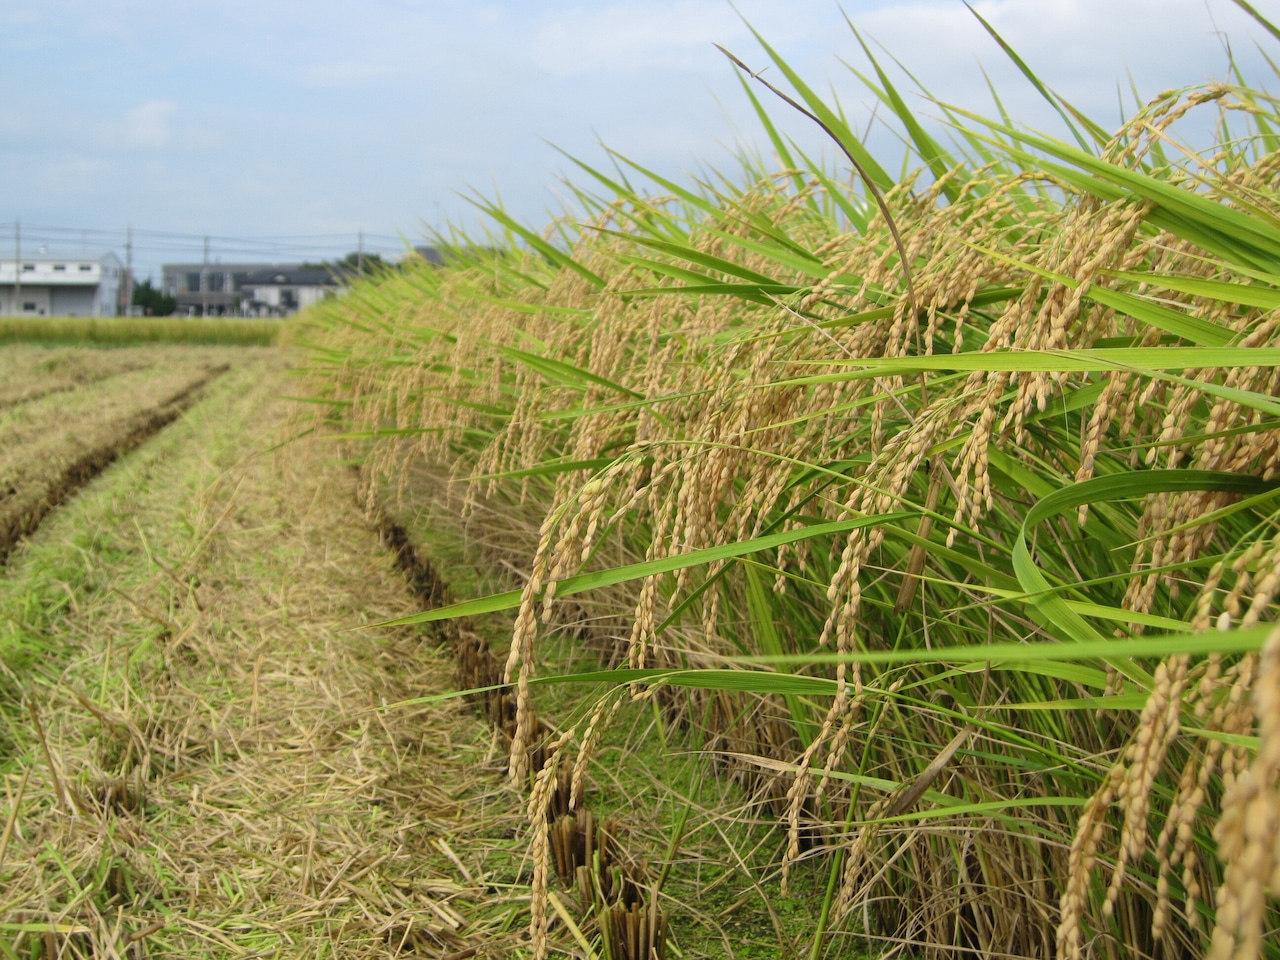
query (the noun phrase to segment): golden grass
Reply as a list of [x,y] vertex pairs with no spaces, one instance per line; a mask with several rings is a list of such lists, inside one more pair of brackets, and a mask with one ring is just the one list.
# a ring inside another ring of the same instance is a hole
[[[1163,469],[1272,481],[1280,472],[1280,438],[1267,403],[1280,392],[1275,356],[1254,367],[1247,351],[1280,348],[1273,252],[1238,254],[1139,192],[1094,193],[1034,158],[956,166],[924,184],[915,174],[885,192],[914,276],[909,296],[886,222],[873,208],[857,230],[844,230],[829,182],[787,169],[672,216],[668,202],[621,195],[576,235],[570,256],[512,249],[488,262],[385,279],[315,313],[313,388],[322,415],[370,436],[368,467],[411,498],[437,495],[415,481],[425,465],[451,473],[480,540],[511,560],[522,589],[505,669],[519,700],[511,773],[523,781],[534,727],[533,679],[550,633],[575,631],[614,664],[722,668],[738,653],[846,654],[847,661],[794,668],[833,681],[832,697],[692,691],[683,720],[710,715],[715,747],[747,757],[739,770],[787,823],[786,869],[808,849],[834,850],[832,917],[929,957],[965,950],[990,955],[1198,952],[1208,935],[1203,911],[1225,867],[1203,841],[1251,758],[1257,654],[1127,658],[1122,640],[1149,632],[1271,620],[1280,577],[1270,506],[1227,523],[1239,495],[1218,484],[1190,490],[1141,485]],[[1216,203],[1258,227],[1260,251],[1274,241],[1277,153],[1230,147],[1180,168],[1163,159],[1162,137],[1185,111],[1214,104],[1226,113],[1258,110],[1255,92],[1220,86],[1159,98],[1096,152],[1114,169],[1190,195],[1209,182]],[[623,566],[865,515],[889,520],[769,554],[758,570],[720,562],[634,581],[603,595],[608,618],[583,623],[581,604],[556,599],[557,585],[580,571]],[[861,652],[1100,640],[1116,635],[1114,653],[1056,673],[1002,665],[997,675],[931,665],[875,667],[856,660]],[[1020,569],[1016,553],[1030,505],[1061,489],[1133,475],[1123,494],[1078,506],[1077,527],[1044,521]],[[1132,361],[1081,367],[1062,352],[1171,346],[1231,346],[1230,359],[1163,373]],[[1259,930],[1256,898],[1218,923]],[[1094,711],[1054,705],[1088,697],[1115,698]],[[1044,597],[1092,603],[1086,618]],[[587,752],[594,723],[566,731]],[[928,502],[939,532],[917,525]],[[893,362],[937,358],[919,370]]]
[[99,381],[152,366],[163,354],[151,349],[132,350],[127,348],[111,351],[88,351],[73,347],[48,347],[10,343],[0,353],[0,411],[53,394],[68,393]]
[[209,345],[269,346],[277,340],[283,322],[275,320],[232,318],[127,317],[111,318],[51,317],[32,318],[0,316],[0,343],[33,342],[52,344],[65,343],[98,346],[117,346],[144,343],[175,343]]
[[48,382],[28,374],[10,379],[9,398],[0,398],[0,547],[0,563],[19,539],[35,530],[46,514],[100,472],[108,464],[174,420],[197,399],[206,385],[227,371],[226,351],[193,351],[187,347],[180,353],[148,357],[157,367],[139,363],[107,364],[82,373],[74,363],[72,376],[51,377]]

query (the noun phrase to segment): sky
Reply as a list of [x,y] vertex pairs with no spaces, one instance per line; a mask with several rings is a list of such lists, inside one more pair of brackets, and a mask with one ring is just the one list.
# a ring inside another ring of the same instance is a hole
[[[362,231],[366,249],[392,253],[449,221],[472,229],[479,218],[464,196],[499,197],[512,215],[537,228],[565,209],[574,157],[607,166],[606,146],[667,177],[684,179],[708,168],[726,169],[742,147],[770,151],[732,67],[713,45],[719,42],[755,68],[767,64],[748,22],[813,86],[838,98],[858,126],[870,121],[872,99],[855,72],[868,67],[847,19],[891,62],[901,88],[990,113],[989,77],[1015,120],[1059,134],[1052,113],[959,0],[785,0],[600,0],[591,4],[566,0],[218,0],[0,0],[0,256],[12,254],[14,222],[21,221],[29,244],[112,246],[121,257],[125,227],[133,226],[138,276],[158,275],[160,262],[200,259],[208,235],[212,260],[313,260],[353,250]],[[1280,60],[1280,44],[1228,0],[974,0],[973,5],[1050,86],[1109,128],[1117,125],[1132,81],[1143,96],[1225,77],[1228,43],[1246,77],[1261,85],[1280,86],[1259,48]],[[786,134],[831,155],[809,123],[780,104],[770,112]],[[1280,22],[1280,0],[1253,0],[1258,11]],[[882,154],[896,152],[892,138],[881,132],[870,140]],[[937,115],[936,107],[916,96],[922,115]]]

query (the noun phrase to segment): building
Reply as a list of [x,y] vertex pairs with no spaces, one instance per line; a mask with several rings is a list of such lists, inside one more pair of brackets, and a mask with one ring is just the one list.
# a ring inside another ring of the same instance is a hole
[[281,316],[290,315],[338,292],[340,279],[328,270],[293,266],[279,266],[256,271],[248,275],[244,284],[245,297],[242,303],[242,311],[248,316]]
[[337,292],[340,283],[327,269],[314,269],[295,264],[274,264],[252,263],[219,264],[188,263],[184,264],[165,264],[162,268],[162,291],[177,301],[176,313],[180,315],[223,316],[286,316]]
[[35,256],[0,259],[0,314],[26,316],[114,316],[123,311],[122,288],[125,278],[123,265],[116,255],[109,252],[97,258],[52,256],[42,252]]
[[201,263],[163,264],[161,286],[162,292],[177,301],[176,313],[180,315],[241,315],[242,288],[245,278],[250,274],[265,267],[263,263],[206,264]]

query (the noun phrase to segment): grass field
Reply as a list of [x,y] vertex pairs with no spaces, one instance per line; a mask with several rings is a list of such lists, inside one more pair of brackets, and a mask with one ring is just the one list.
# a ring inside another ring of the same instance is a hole
[[151,317],[145,318],[94,318],[60,317],[23,318],[0,316],[0,343],[29,343],[113,346],[153,343],[216,345],[266,346],[275,342],[282,326],[281,321],[260,319]]
[[177,417],[213,379],[227,371],[231,357],[214,349],[195,354],[181,348],[145,351],[133,350],[99,356],[13,347],[0,357],[0,375],[6,385],[0,393],[0,491],[0,561],[21,537],[35,530],[48,512],[119,455],[136,446]]
[[[469,563],[443,517],[401,511],[383,490],[379,518],[363,514],[342,441],[298,438],[297,406],[279,396],[295,388],[286,354],[262,348],[163,346],[98,349],[12,344],[0,348],[0,528],[4,531],[0,611],[0,957],[295,957],[520,956],[528,937],[532,878],[521,789],[506,778],[507,739],[465,700],[422,701],[466,686],[466,668],[424,628],[367,626],[413,613],[432,600],[396,567],[393,528],[438,589],[478,590],[494,573]],[[711,775],[709,756],[664,757],[645,729],[662,716],[647,709],[605,736],[590,780],[616,842],[612,854],[629,878],[662,867],[672,955],[766,957],[791,952],[818,918],[812,900],[823,879],[810,874],[790,897],[779,894],[774,836],[748,813],[718,825],[699,810],[750,809],[746,793]],[[500,613],[470,622],[485,647],[501,648],[512,622]],[[565,953],[581,952],[587,933],[555,917],[550,941]],[[565,695],[542,714],[554,726],[583,709],[577,698]],[[589,911],[580,889],[555,900],[570,920]]]

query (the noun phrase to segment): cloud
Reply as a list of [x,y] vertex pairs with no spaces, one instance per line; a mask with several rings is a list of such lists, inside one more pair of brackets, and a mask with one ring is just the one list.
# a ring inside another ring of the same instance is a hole
[[277,200],[296,197],[302,187],[298,171],[287,164],[260,159],[250,167],[242,171],[233,183],[236,195],[262,200]]
[[178,102],[168,99],[149,99],[137,106],[127,110],[119,118],[102,122],[98,125],[99,143],[108,149],[152,152],[176,149],[185,151],[210,150],[221,146],[224,139],[218,131],[209,127],[179,123],[180,111]]
[[342,89],[364,85],[382,80],[392,75],[393,71],[386,62],[365,62],[349,60],[316,65],[302,69],[300,79],[309,86],[334,89]]
[[[977,0],[973,6],[1048,85],[1090,112],[1117,118],[1117,85],[1128,91],[1127,71],[1133,76],[1143,97],[1152,97],[1163,88],[1195,84],[1226,73],[1227,61],[1217,29],[1229,34],[1237,43],[1237,52],[1257,60],[1245,38],[1258,27],[1229,3],[1192,0]],[[1009,107],[1032,107],[1037,97],[978,21],[960,4],[934,0],[886,5],[853,18],[856,26],[911,68],[934,95],[947,102],[991,102],[977,60],[988,71],[1001,95],[1015,98]]]
[[544,22],[533,37],[533,60],[538,67],[554,76],[569,77],[599,72],[631,73],[643,70],[687,69],[712,58],[712,42],[728,43],[746,36],[746,27],[727,5],[684,0],[650,0],[602,7],[569,9]]
[[100,191],[102,176],[109,166],[100,158],[76,155],[52,164],[42,169],[39,173],[37,182],[39,189],[49,191],[64,197],[90,197]]
[[171,121],[179,108],[174,101],[165,99],[151,99],[125,112],[120,120],[105,125],[107,135],[116,145],[131,149],[162,149],[170,146],[174,138]]

